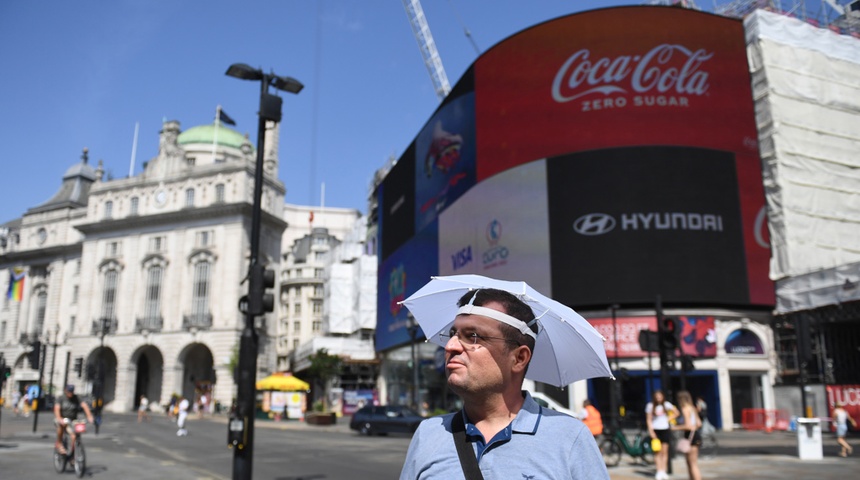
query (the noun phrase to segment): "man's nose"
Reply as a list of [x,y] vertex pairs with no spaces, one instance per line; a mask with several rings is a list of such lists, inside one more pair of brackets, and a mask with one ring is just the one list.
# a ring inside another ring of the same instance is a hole
[[444,348],[446,352],[454,351],[455,352],[462,351],[463,347],[458,335],[454,335],[449,338]]

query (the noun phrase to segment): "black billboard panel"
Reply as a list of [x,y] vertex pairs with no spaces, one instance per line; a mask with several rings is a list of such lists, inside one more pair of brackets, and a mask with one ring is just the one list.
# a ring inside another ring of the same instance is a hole
[[379,217],[380,221],[381,261],[386,258],[414,235],[415,216],[415,145],[413,141],[382,182],[380,193],[379,207],[381,211]]
[[749,300],[739,197],[734,155],[728,152],[688,147],[652,146],[605,149],[571,154],[547,159],[547,182],[549,199],[553,297],[563,303],[580,307],[612,304],[652,304],[659,293],[665,303],[747,305]]

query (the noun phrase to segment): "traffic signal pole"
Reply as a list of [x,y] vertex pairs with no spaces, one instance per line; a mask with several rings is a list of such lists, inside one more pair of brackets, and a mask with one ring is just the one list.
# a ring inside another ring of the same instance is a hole
[[261,83],[261,102],[258,123],[257,154],[256,159],[251,227],[249,270],[249,287],[248,310],[245,316],[245,324],[240,337],[240,343],[238,369],[237,415],[243,422],[243,442],[234,447],[233,480],[251,480],[253,465],[255,390],[258,344],[258,338],[254,326],[255,316],[261,314],[258,307],[262,302],[254,296],[262,291],[262,275],[257,273],[262,268],[259,264],[259,248],[261,232],[262,200],[262,190],[264,179],[264,151],[266,119],[263,113],[263,97],[268,94],[269,77],[264,74]]

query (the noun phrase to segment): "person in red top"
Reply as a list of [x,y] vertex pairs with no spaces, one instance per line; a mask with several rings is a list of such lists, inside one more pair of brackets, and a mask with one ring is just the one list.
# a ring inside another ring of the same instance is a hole
[[579,417],[595,437],[603,433],[603,424],[601,414],[592,404],[587,398],[583,402],[583,408],[580,412]]

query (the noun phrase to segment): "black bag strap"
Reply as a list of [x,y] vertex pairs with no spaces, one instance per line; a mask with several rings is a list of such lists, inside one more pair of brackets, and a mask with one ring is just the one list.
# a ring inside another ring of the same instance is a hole
[[452,421],[452,427],[453,439],[466,480],[484,480],[478,464],[477,459],[474,452],[466,438],[464,421],[463,419],[464,413],[460,411],[454,414]]

